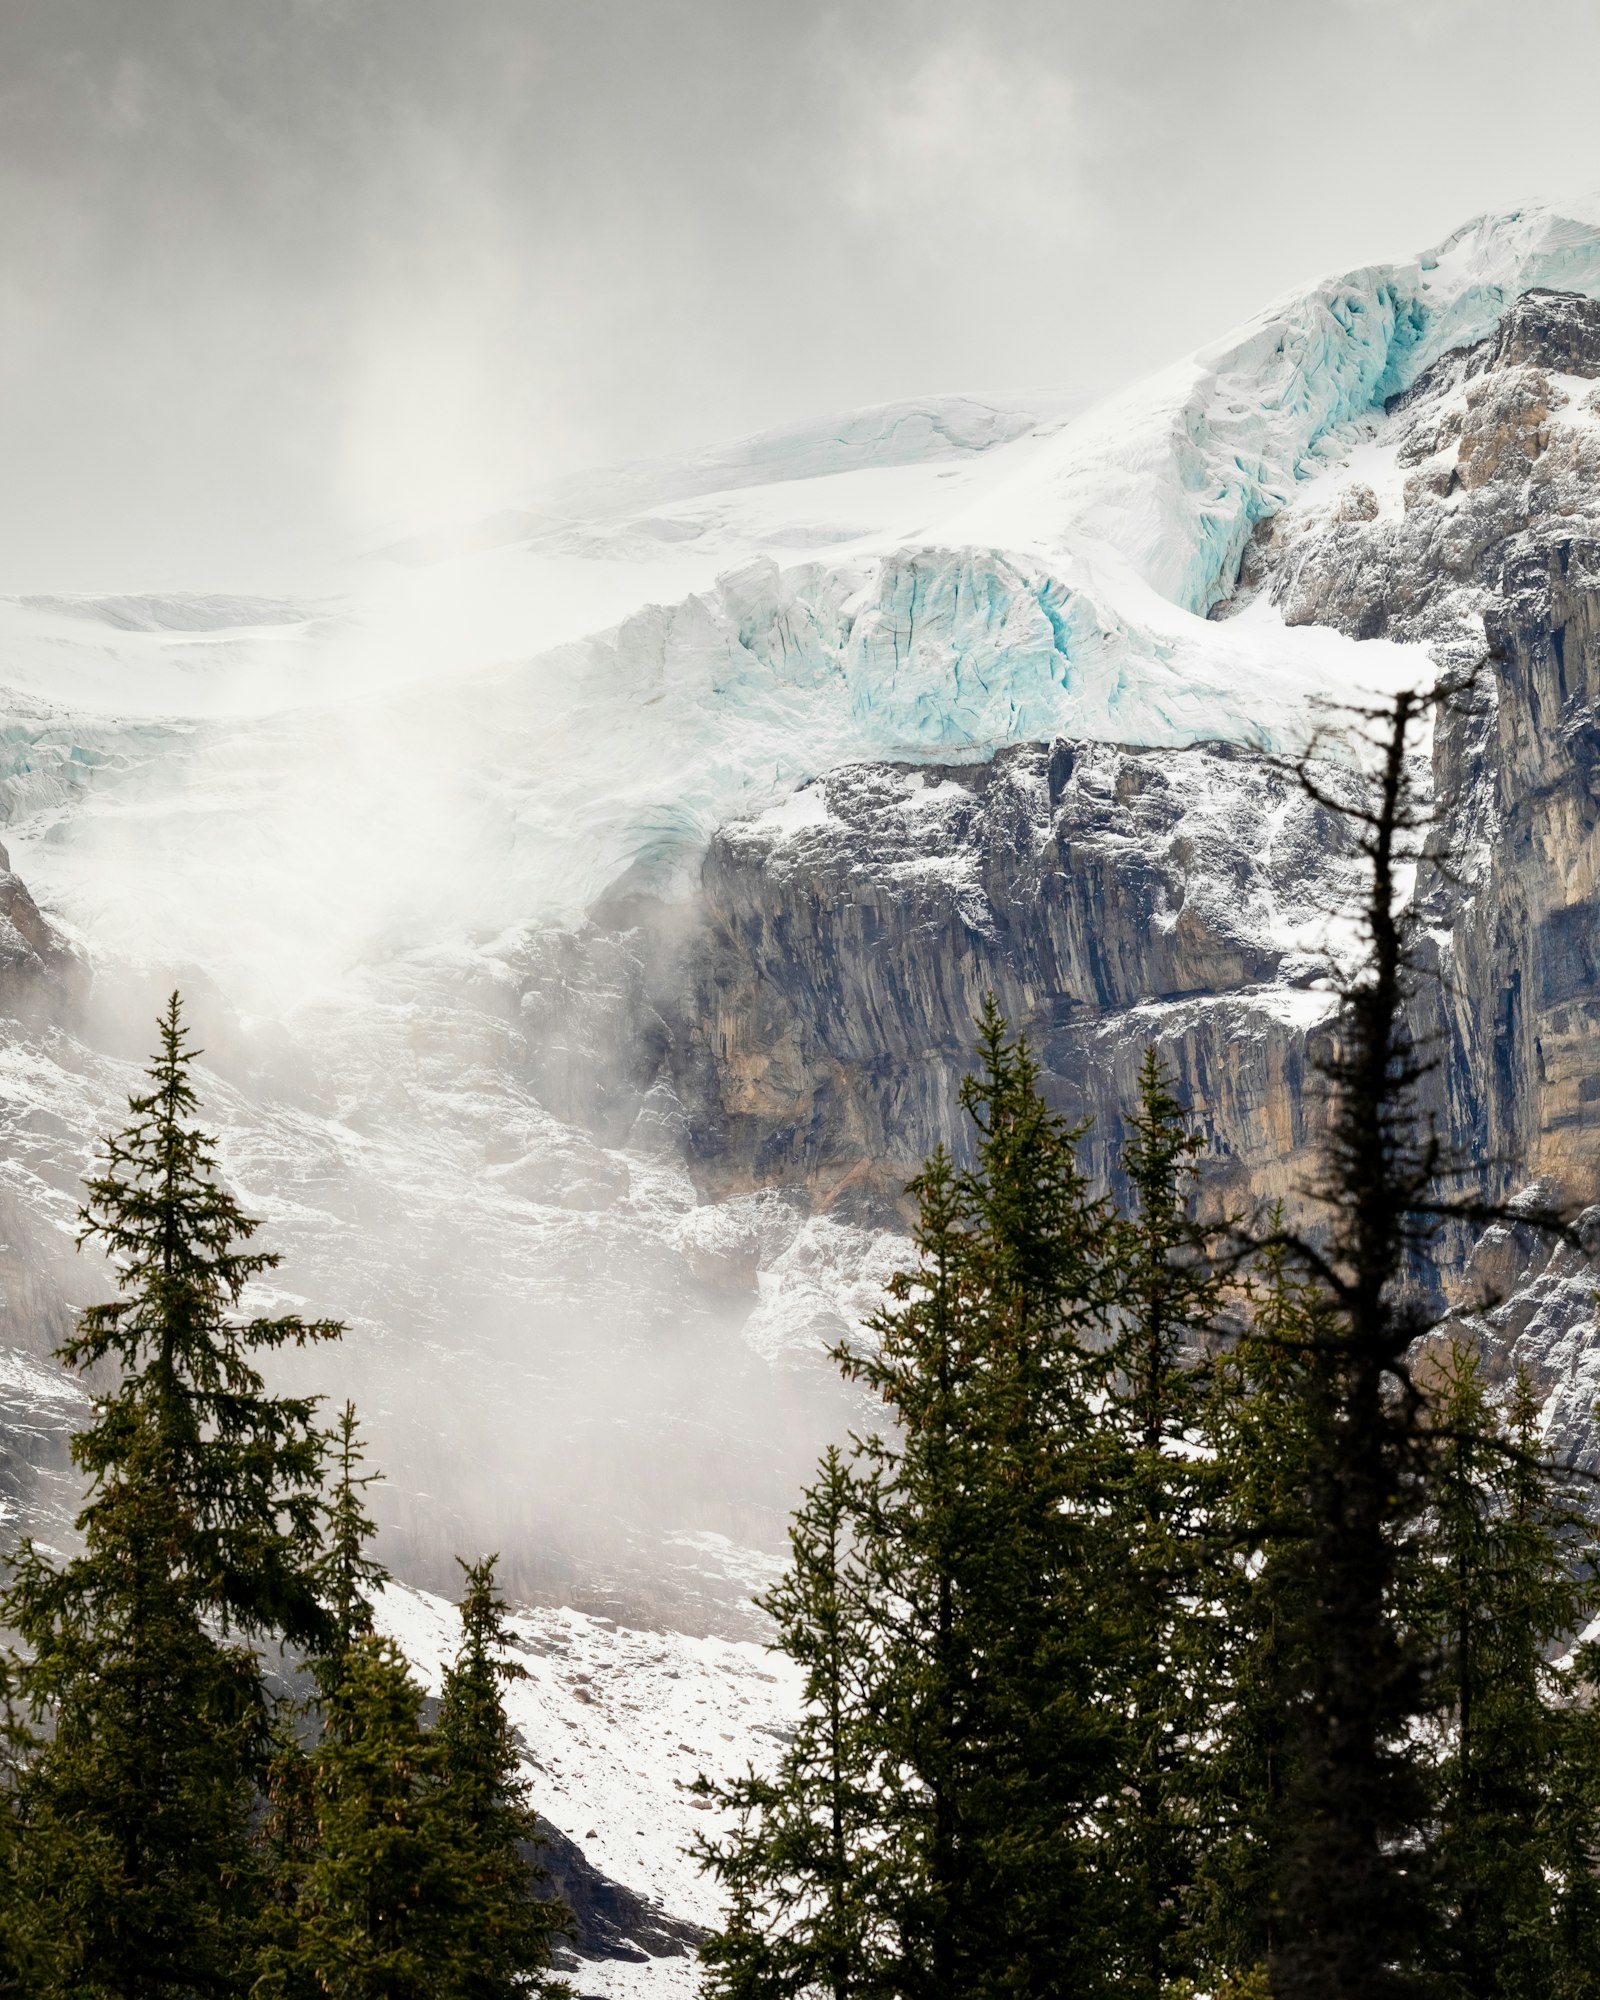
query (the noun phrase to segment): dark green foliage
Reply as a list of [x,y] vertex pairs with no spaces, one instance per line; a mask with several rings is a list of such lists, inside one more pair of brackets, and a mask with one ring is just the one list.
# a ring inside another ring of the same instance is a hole
[[849,1467],[830,1460],[797,1529],[796,1564],[776,1607],[808,1667],[808,1716],[799,1742],[771,1786],[750,1781],[737,1792],[746,1825],[716,1864],[733,1891],[733,1917],[710,1951],[724,1991],[748,1994],[822,1990],[930,1996],[1109,1991],[1116,1967],[1111,1880],[1099,1827],[1117,1783],[1121,1722],[1104,1696],[1108,1663],[1117,1643],[1107,1518],[1117,1486],[1118,1446],[1102,1417],[1112,1373],[1113,1217],[1090,1196],[1076,1162],[1076,1137],[1041,1101],[1029,1051],[1010,1042],[991,1003],[980,1025],[982,1067],[963,1094],[978,1135],[975,1168],[963,1174],[938,1153],[911,1188],[919,1204],[916,1268],[895,1277],[870,1350],[841,1352],[845,1372],[881,1397],[895,1428],[861,1442]]
[[177,994],[160,1023],[161,1052],[151,1066],[152,1092],[129,1100],[135,1122],[107,1142],[107,1169],[89,1179],[80,1240],[99,1240],[119,1273],[121,1298],[86,1310],[60,1358],[83,1371],[109,1361],[121,1371],[117,1389],[95,1401],[95,1422],[74,1440],[74,1457],[90,1480],[90,1498],[78,1526],[92,1542],[100,1509],[112,1506],[139,1435],[150,1456],[145,1475],[168,1488],[183,1522],[180,1565],[224,1631],[279,1635],[292,1644],[318,1644],[327,1631],[311,1558],[318,1532],[322,1448],[313,1399],[270,1396],[251,1355],[340,1336],[341,1324],[292,1316],[239,1320],[233,1315],[248,1282],[277,1267],[277,1255],[244,1249],[259,1227],[217,1181],[212,1139],[187,1122],[198,1108]]
[[1202,1450],[1210,1372],[1203,1364],[1223,1302],[1223,1284],[1209,1257],[1210,1235],[1191,1215],[1199,1146],[1154,1049],[1146,1052],[1122,1163],[1132,1194],[1132,1212],[1118,1235],[1119,1384],[1114,1408],[1124,1452],[1114,1531],[1121,1545],[1124,1628],[1114,1696],[1125,1712],[1126,1739],[1111,1835],[1126,1912],[1127,1961],[1118,1992],[1160,2000],[1175,1980],[1194,1969],[1193,1902],[1201,1858],[1211,1839],[1195,1777],[1200,1745],[1214,1732],[1213,1708],[1221,1659],[1219,1548],[1213,1529],[1220,1501],[1219,1468]]
[[423,1727],[420,1692],[394,1644],[374,1635],[366,1590],[383,1575],[363,1552],[367,1533],[353,1413],[346,1409],[338,1436],[338,1478],[330,1504],[329,1597],[337,1612],[334,1643],[314,1664],[319,1696],[308,1714],[319,1732],[309,1752],[286,1738],[270,1770],[268,1835],[275,1893],[265,1926],[257,2000],[513,2000],[516,1995],[566,1991],[546,1977],[551,1942],[567,1917],[559,1902],[540,1899],[527,1851],[537,1838],[499,1690],[520,1669],[504,1660],[503,1605],[493,1593],[493,1559],[466,1568],[462,1650],[446,1676],[437,1730]]
[[365,1510],[364,1489],[378,1482],[380,1475],[359,1472],[364,1459],[354,1405],[348,1402],[342,1408],[331,1440],[332,1492],[323,1509],[325,1521],[322,1552],[316,1568],[316,1592],[330,1622],[326,1651],[334,1654],[357,1637],[373,1630],[371,1594],[387,1581],[387,1572],[366,1552],[376,1526]]
[[28,1548],[14,1571],[9,1604],[34,1656],[15,1673],[31,1714],[54,1723],[22,1772],[18,1790],[12,1929],[29,1991],[53,1995],[185,1995],[235,1992],[252,1916],[251,1781],[263,1722],[254,1654],[211,1638],[183,1571],[184,1523],[146,1462],[143,1435],[134,1436],[115,1492],[102,1496],[85,1555],[58,1573]]
[[1290,1239],[1295,1256],[1316,1281],[1321,1309],[1300,1370],[1306,1483],[1305,1595],[1298,1606],[1293,1661],[1298,1678],[1286,1691],[1297,1728],[1276,1885],[1278,1914],[1270,1971],[1276,2000],[1396,2000],[1419,1989],[1419,1955],[1426,1939],[1426,1887],[1417,1856],[1428,1804],[1415,1724],[1427,1707],[1426,1657],[1401,1618],[1413,1528],[1427,1497],[1429,1442],[1406,1357],[1424,1324],[1408,1303],[1405,1279],[1437,1235],[1442,1157],[1416,1093],[1429,1065],[1410,1038],[1411,961],[1401,888],[1404,869],[1417,858],[1426,812],[1416,795],[1412,738],[1432,699],[1406,692],[1375,714],[1377,770],[1363,804],[1325,799],[1305,766],[1306,787],[1354,826],[1367,871],[1364,963],[1346,983],[1323,1071],[1331,1103],[1317,1232]]
[[266,1889],[258,1919],[256,1962],[260,1984],[252,1990],[279,2000],[316,2000],[319,1990],[312,1972],[292,1959],[310,1869],[316,1858],[319,1834],[313,1762],[297,1726],[307,1723],[320,1731],[316,1705],[285,1703],[279,1711],[263,1786],[263,1807],[259,1838]]
[[[211,1142],[193,1127],[192,1063],[175,995],[164,1018],[152,1082],[89,1188],[83,1235],[104,1240],[121,1282],[121,1297],[86,1312],[62,1359],[116,1374],[72,1448],[88,1484],[81,1555],[59,1567],[29,1543],[16,1556],[1,1610],[22,1643],[6,1664],[6,1885],[0,1928],[0,1987],[43,1996],[262,1996],[498,2000],[539,1985],[559,1907],[534,1898],[534,1873],[518,1847],[534,1833],[500,1699],[502,1630],[488,1563],[469,1570],[463,1651],[447,1682],[438,1737],[422,1728],[419,1692],[394,1646],[374,1636],[370,1594],[384,1573],[372,1559],[354,1409],[346,1405],[331,1441],[316,1430],[314,1400],[268,1395],[256,1353],[338,1334],[335,1323],[237,1317],[243,1289],[277,1260],[245,1248],[256,1226],[216,1181]],[[263,1649],[309,1656],[318,1699],[303,1711],[267,1700]],[[331,1443],[332,1492],[322,1491]]]
[[16,1861],[9,1923],[32,1993],[86,1995],[218,1995],[242,1990],[259,1885],[250,1833],[256,1783],[266,1756],[269,1714],[253,1640],[319,1641],[327,1629],[315,1584],[321,1446],[311,1400],[268,1395],[253,1354],[339,1333],[334,1323],[236,1317],[243,1288],[277,1260],[242,1248],[257,1227],[216,1182],[211,1142],[188,1123],[197,1105],[176,995],[164,1016],[150,1092],[129,1101],[134,1121],[109,1143],[106,1169],[90,1180],[82,1235],[105,1243],[122,1295],[87,1311],[60,1358],[79,1369],[115,1368],[72,1452],[87,1481],[82,1553],[59,1566],[27,1542],[14,1560],[0,1615],[22,1642],[8,1669],[15,1727],[25,1738],[14,1791]]
[[704,1789],[738,1814],[738,1829],[726,1843],[698,1842],[697,1852],[729,1893],[731,1919],[704,1949],[711,1991],[735,2000],[745,1995],[790,1995],[824,1990],[837,2000],[874,1991],[894,1956],[894,1936],[882,1913],[894,1900],[887,1874],[896,1812],[882,1789],[873,1710],[878,1675],[877,1609],[853,1542],[873,1504],[855,1470],[831,1447],[790,1526],[791,1566],[781,1583],[759,1602],[777,1626],[777,1644],[804,1669],[803,1705],[794,1736],[771,1779],[750,1773],[719,1791]]
[[1557,1888],[1552,1946],[1554,1967],[1547,1991],[1553,2000],[1600,2000],[1600,1698],[1600,1648],[1592,1640],[1577,1647],[1570,1669],[1570,1685],[1562,1691],[1560,1754],[1551,1771],[1542,1819],[1542,1844]]
[[1294,1690],[1305,1683],[1306,1664],[1299,1653],[1308,1597],[1310,1448],[1304,1369],[1321,1320],[1317,1286],[1295,1273],[1281,1240],[1263,1255],[1238,1338],[1214,1363],[1204,1433],[1218,1476],[1213,1533],[1219,1556],[1215,1667],[1208,1706],[1213,1735],[1194,1772],[1208,1834],[1196,1911],[1198,1957],[1213,1970],[1261,1971],[1276,1948],[1281,1915],[1275,1874],[1289,1835],[1285,1806],[1294,1778]]
[[463,1936],[467,1969],[458,1989],[463,2000],[508,2000],[536,1989],[563,1991],[540,1977],[549,1965],[551,1941],[567,1924],[567,1912],[558,1901],[539,1898],[528,1850],[538,1839],[535,1816],[529,1804],[501,1694],[504,1681],[525,1677],[525,1669],[505,1657],[504,1604],[495,1594],[493,1556],[464,1568],[466,1586],[461,1605],[463,1637],[460,1653],[446,1675],[436,1734],[445,1817],[463,1861],[467,1915]]
[[332,2000],[442,2000],[464,1991],[471,1971],[470,1882],[442,1784],[443,1753],[421,1722],[422,1695],[397,1648],[387,1639],[360,1632],[341,1648],[321,1688],[322,1736],[311,1753],[303,1793],[290,1810],[302,1832],[299,1877],[292,1916],[263,1951],[258,2000],[314,1993]]
[[1026,1045],[1010,1042],[991,1001],[980,1022],[980,1069],[962,1095],[978,1136],[974,1169],[958,1175],[938,1156],[914,1188],[921,1206],[918,1270],[894,1280],[892,1305],[871,1324],[877,1347],[843,1356],[849,1373],[882,1396],[898,1427],[870,1450],[874,1503],[864,1538],[871,1587],[884,1608],[884,1678],[876,1705],[895,1823],[902,1990],[912,1994],[1036,1994],[1062,1984],[1087,1997],[1112,1978],[1106,1923],[1114,1898],[1096,1822],[1116,1781],[1117,1729],[1102,1692],[1114,1647],[1106,1511],[1115,1471],[1100,1415],[1107,1382],[1112,1215],[1089,1194],[1076,1159],[1077,1134],[1046,1108]]
[[1592,1987],[1596,1978],[1593,1717],[1570,1703],[1571,1674],[1552,1665],[1552,1652],[1600,1611],[1600,1586],[1587,1566],[1594,1542],[1593,1522],[1577,1491],[1550,1471],[1539,1434],[1537,1401],[1525,1376],[1516,1377],[1503,1409],[1489,1396],[1475,1350],[1453,1344],[1444,1357],[1437,1401],[1440,1451],[1425,1545],[1419,1616],[1441,1664],[1436,1687],[1441,1742],[1433,1851],[1444,1915],[1436,1952],[1446,1991],[1465,2000],[1523,2000]]
[[387,1581],[385,1571],[366,1551],[375,1526],[365,1509],[364,1492],[378,1477],[360,1472],[364,1459],[354,1406],[346,1402],[328,1444],[333,1484],[324,1504],[324,1542],[316,1567],[317,1591],[328,1618],[326,1649],[311,1662],[317,1696],[303,1703],[285,1703],[279,1711],[265,1781],[265,1806],[261,1842],[269,1889],[261,1921],[265,1989],[293,2000],[320,1992],[312,1962],[297,1954],[300,1919],[307,1906],[311,1870],[318,1858],[322,1832],[317,1796],[317,1766],[303,1739],[315,1740],[324,1732],[324,1707],[340,1686],[349,1647],[374,1629],[370,1593]]
[[[1459,1356],[1440,1399],[1413,1381],[1401,1267],[1429,1229],[1425,1193],[1437,1165],[1409,1107],[1420,1069],[1395,1018],[1377,1085],[1360,1052],[1386,1017],[1358,985],[1333,1073],[1349,1099],[1381,1085],[1382,1101],[1338,1107],[1325,1248],[1273,1224],[1248,1271],[1217,1269],[1193,1206],[1197,1142],[1155,1056],[1147,1058],[1124,1161],[1133,1210],[1119,1221],[1083,1185],[1070,1132],[1040,1102],[1032,1060],[989,1009],[967,1101],[979,1138],[970,1173],[937,1152],[918,1181],[917,1266],[895,1278],[871,1348],[840,1354],[847,1373],[881,1396],[894,1425],[827,1459],[793,1524],[791,1571],[766,1605],[807,1678],[800,1728],[777,1768],[714,1794],[740,1817],[733,1836],[701,1853],[728,1891],[728,1919],[704,1953],[722,1998],[1129,1993],[1170,2000],[1385,1994],[1596,1999],[1600,1728],[1584,1677],[1600,1669],[1595,1647],[1559,1671],[1549,1658],[1595,1609],[1591,1524],[1542,1459],[1526,1384],[1502,1419]],[[1377,1158],[1396,1211],[1378,1218],[1363,1179]]]

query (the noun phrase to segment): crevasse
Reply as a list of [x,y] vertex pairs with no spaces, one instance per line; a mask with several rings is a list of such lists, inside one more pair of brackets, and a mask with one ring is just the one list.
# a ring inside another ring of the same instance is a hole
[[[1215,623],[1204,614],[1229,592],[1251,527],[1358,441],[1362,421],[1446,349],[1482,336],[1517,292],[1544,285],[1600,295],[1600,201],[1482,217],[1413,261],[1368,266],[1297,290],[1193,357],[1067,421],[1059,397],[866,414],[703,453],[682,468],[635,469],[540,503],[541,531],[522,543],[385,566],[294,648],[308,697],[257,715],[133,728],[120,705],[133,674],[96,666],[120,720],[40,720],[31,762],[56,772],[70,739],[102,756],[94,814],[54,829],[37,779],[40,881],[88,922],[114,921],[122,902],[102,886],[136,865],[143,923],[153,894],[171,898],[160,920],[199,959],[215,949],[191,875],[200,864],[254,869],[264,881],[260,965],[284,963],[271,896],[304,964],[308,911],[317,910],[331,969],[360,960],[370,942],[532,919],[571,921],[623,875],[665,891],[689,886],[709,832],[851,758],[957,760],[1053,733],[1158,745],[1217,739],[1287,748],[1299,738],[1312,696],[1393,685],[1429,671],[1412,648],[1280,623],[1269,610]],[[580,570],[629,610],[596,635],[550,643],[545,591]],[[58,687],[68,630],[108,630],[52,614],[46,667]],[[382,680],[381,663],[411,647],[406,675]],[[173,684],[182,700],[202,682],[188,667]],[[116,652],[157,643],[137,633],[116,637]]]

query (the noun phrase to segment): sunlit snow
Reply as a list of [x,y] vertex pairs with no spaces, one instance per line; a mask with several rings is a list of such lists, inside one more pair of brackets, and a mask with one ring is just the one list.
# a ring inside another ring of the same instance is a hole
[[[864,756],[952,763],[1056,732],[1143,744],[1299,742],[1313,696],[1388,687],[1428,672],[1416,649],[1283,624],[1265,603],[1214,622],[1253,524],[1319,477],[1392,485],[1370,443],[1372,413],[1447,347],[1481,337],[1516,292],[1543,284],[1600,295],[1600,206],[1484,218],[1415,262],[1366,268],[1304,289],[1162,376],[1078,414],[1063,396],[954,397],[870,411],[517,497],[486,521],[433,525],[254,596],[119,593],[0,601],[0,815],[15,868],[90,956],[118,1032],[98,1049],[12,1040],[0,1053],[0,1101],[19,1140],[0,1167],[0,1194],[65,1242],[88,1135],[112,1118],[159,990],[177,980],[194,996],[213,1048],[212,1111],[242,1193],[269,1220],[291,1294],[353,1322],[324,1386],[357,1394],[392,1473],[390,1514],[440,1573],[455,1545],[520,1547],[524,1594],[700,1629],[734,1618],[751,1562],[779,1549],[783,1508],[815,1444],[846,1416],[820,1355],[875,1298],[895,1244],[762,1196],[707,1211],[672,1148],[670,1108],[653,1102],[607,1143],[539,1099],[517,995],[529,961],[616,885],[687,897],[711,831],[739,816],[781,833],[826,816],[828,768]],[[688,1906],[691,1889],[650,1833],[607,1863]]]

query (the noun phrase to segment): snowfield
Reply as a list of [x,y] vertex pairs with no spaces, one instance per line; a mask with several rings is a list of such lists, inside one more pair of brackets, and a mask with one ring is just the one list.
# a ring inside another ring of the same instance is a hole
[[[1482,336],[1518,292],[1549,285],[1600,296],[1600,201],[1479,218],[1429,254],[1311,284],[1155,380],[1082,411],[1060,394],[964,396],[899,404],[525,494],[485,521],[438,524],[248,593],[95,592],[0,601],[0,819],[13,866],[95,971],[88,1029],[0,1028],[0,1274],[17,1355],[0,1357],[6,1405],[71,1414],[36,1358],[50,1343],[22,1271],[86,1297],[97,1273],[69,1256],[77,1175],[134,1079],[158,996],[178,982],[195,1004],[226,1167],[285,1255],[277,1298],[348,1317],[345,1346],[305,1363],[319,1388],[357,1398],[388,1481],[384,1526],[408,1584],[442,1584],[454,1553],[499,1546],[527,1611],[516,1627],[530,1676],[512,1692],[542,1809],[609,1874],[691,1918],[715,1913],[681,1847],[705,1823],[683,1786],[770,1749],[795,1694],[747,1602],[782,1553],[784,1515],[819,1444],[862,1416],[822,1357],[875,1300],[901,1246],[763,1195],[703,1205],[675,1147],[675,1106],[653,1092],[601,1129],[548,1083],[554,1073],[598,1092],[611,1057],[603,1006],[556,1063],[541,1012],[576,924],[609,892],[688,896],[712,830],[736,818],[788,836],[825,820],[827,770],[866,757],[955,762],[1056,733],[1144,744],[1297,744],[1313,697],[1395,686],[1428,672],[1420,648],[1284,624],[1265,600],[1217,622],[1252,527],[1314,481],[1353,477],[1376,409],[1447,349]],[[453,1614],[438,1599],[397,1587],[383,1616],[427,1677],[453,1647]],[[688,1960],[586,1971],[585,1991],[663,1990],[693,1979]]]
[[[528,1677],[508,1684],[507,1711],[526,1748],[531,1794],[538,1810],[577,1839],[590,1863],[676,1914],[707,1925],[717,1917],[716,1897],[687,1851],[693,1840],[722,1832],[730,1821],[691,1792],[700,1774],[722,1783],[750,1767],[769,1768],[792,1722],[799,1695],[799,1673],[786,1658],[758,1644],[627,1629],[562,1607],[527,1612],[509,1620],[513,1655]],[[439,1695],[444,1668],[458,1651],[460,1628],[454,1605],[424,1593],[390,1585],[379,1607],[379,1626],[406,1650],[429,1694]]]

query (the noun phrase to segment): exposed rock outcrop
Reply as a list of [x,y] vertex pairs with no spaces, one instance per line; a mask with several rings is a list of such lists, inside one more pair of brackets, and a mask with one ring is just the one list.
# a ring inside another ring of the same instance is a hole
[[1303,1146],[1316,1098],[1305,1086],[1306,1031],[1326,1013],[1326,915],[1343,900],[1350,848],[1342,822],[1309,800],[1292,773],[1229,745],[1155,751],[1057,741],[965,767],[862,765],[836,771],[762,819],[719,833],[703,872],[707,924],[690,1005],[676,1047],[694,1161],[711,1188],[797,1184],[823,1205],[888,1205],[934,1142],[964,1143],[956,1092],[971,1059],[972,1021],[987,991],[1038,1049],[1054,1092],[1073,1115],[1094,1118],[1087,1149],[1096,1171],[1109,1171],[1141,1049],[1152,1038],[1171,1048],[1203,1120],[1222,1186],[1244,1180],[1264,1191],[1286,1192],[1282,1170]]
[[0,1015],[33,1019],[63,997],[69,977],[81,970],[72,949],[40,912],[25,883],[11,870],[9,854],[0,846]]
[[570,1976],[579,1973],[580,1961],[619,1961],[643,1964],[646,1960],[690,1956],[706,1934],[700,1927],[674,1916],[598,1870],[587,1859],[581,1846],[542,1817],[539,1822],[540,1843],[528,1856],[548,1877],[548,1894],[559,1896],[571,1914],[571,1927],[555,1947],[554,1963]]
[[1290,505],[1258,524],[1241,567],[1238,593],[1212,615],[1226,617],[1264,589],[1288,624],[1329,624],[1356,638],[1383,636],[1424,641],[1449,656],[1470,655],[1482,648],[1484,624],[1502,595],[1508,562],[1551,538],[1593,537],[1600,505],[1600,303],[1558,293],[1530,292],[1511,305],[1491,338],[1447,354],[1367,424],[1368,437],[1338,470],[1312,481]]
[[1418,909],[1438,943],[1446,985],[1435,1017],[1446,1038],[1449,1124],[1463,1148],[1488,1165],[1498,1190],[1538,1176],[1578,1203],[1600,1196],[1600,1062],[1593,1030],[1600,1017],[1600,303],[1539,291],[1516,301],[1490,339],[1446,356],[1400,399],[1347,467],[1262,528],[1243,579],[1246,591],[1265,589],[1289,622],[1327,622],[1359,637],[1380,633],[1428,641],[1446,669],[1483,663],[1477,704],[1442,720],[1433,749],[1440,846],[1453,858],[1449,877],[1424,870]]
[[[721,830],[703,873],[707,927],[672,1055],[697,1171],[714,1191],[775,1183],[803,1188],[816,1204],[881,1210],[934,1141],[960,1139],[955,1087],[970,1055],[970,1018],[985,990],[1034,1041],[1061,1105],[1092,1119],[1090,1164],[1108,1170],[1140,1049],[1153,1040],[1169,1055],[1205,1129],[1219,1194],[1290,1195],[1302,1182],[1319,1103],[1308,1070],[1310,1044],[1329,1006],[1320,951],[1343,940],[1325,919],[1347,903],[1349,853],[1341,827],[1268,760],[1220,745],[1171,752],[1056,742],[964,767],[857,766],[833,772],[757,820]],[[1475,700],[1439,722],[1432,750],[1438,864],[1420,869],[1415,906],[1441,977],[1418,995],[1418,1031],[1440,1037],[1436,1098],[1451,1137],[1498,1197],[1533,1180],[1570,1205],[1600,1200],[1600,303],[1532,292],[1511,306],[1492,337],[1443,359],[1370,425],[1351,455],[1256,532],[1226,615],[1265,592],[1289,623],[1326,622],[1353,636],[1424,640],[1445,670],[1481,666]],[[1513,1277],[1545,1301],[1515,1339],[1572,1358],[1590,1293],[1529,1250]]]

